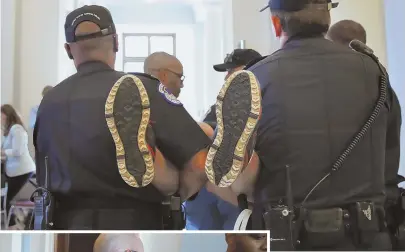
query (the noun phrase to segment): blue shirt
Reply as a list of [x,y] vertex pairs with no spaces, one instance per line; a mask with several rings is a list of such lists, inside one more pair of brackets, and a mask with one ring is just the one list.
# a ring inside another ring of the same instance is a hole
[[200,190],[198,196],[194,200],[185,202],[186,214],[186,230],[233,230],[236,220],[240,213],[239,208],[221,199],[214,194],[207,191],[205,187]]

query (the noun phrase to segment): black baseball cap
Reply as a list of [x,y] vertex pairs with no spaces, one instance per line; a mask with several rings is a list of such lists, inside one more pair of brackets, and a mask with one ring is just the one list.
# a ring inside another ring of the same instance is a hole
[[247,65],[252,61],[258,58],[262,58],[262,55],[256,51],[252,49],[235,49],[232,53],[227,55],[224,60],[224,64],[218,64],[213,66],[215,70],[216,71],[221,72],[225,72],[231,69],[238,67]]
[[[86,5],[77,9],[76,9],[67,15],[65,23],[65,30],[66,42],[69,43],[78,42],[76,41],[84,40],[110,35],[116,33],[116,29],[110,11],[104,7],[96,5]],[[84,21],[88,21],[94,23],[100,27],[100,31],[98,32],[81,36],[76,36],[75,31],[78,25]]]
[[[299,11],[305,9],[305,7],[312,1],[308,0],[269,0],[269,4],[267,6],[260,10],[260,12],[262,12],[267,9],[269,8],[272,10],[276,11],[293,12]],[[332,0],[326,0],[326,5],[329,11],[330,9],[338,7],[339,3],[332,3]]]

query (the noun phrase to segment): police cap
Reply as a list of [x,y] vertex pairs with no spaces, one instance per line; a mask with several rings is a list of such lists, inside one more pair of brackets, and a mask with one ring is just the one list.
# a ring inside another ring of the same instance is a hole
[[[86,5],[74,10],[67,15],[65,23],[65,34],[67,43],[71,43],[83,40],[106,36],[116,33],[116,29],[113,20],[112,16],[109,10],[104,7],[96,5]],[[99,32],[83,35],[79,36],[75,35],[75,30],[79,24],[86,21],[94,23],[99,26],[100,30]]]
[[[294,12],[302,10],[310,3],[311,3],[311,0],[269,0],[269,4],[267,6],[260,10],[260,12],[261,12],[269,8],[273,11]],[[332,0],[325,0],[328,10],[332,10],[330,9],[335,8],[340,4],[338,3],[332,3]]]

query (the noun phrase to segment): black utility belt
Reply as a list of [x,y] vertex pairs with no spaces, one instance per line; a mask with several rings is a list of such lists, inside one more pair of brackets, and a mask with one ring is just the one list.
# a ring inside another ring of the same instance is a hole
[[384,227],[384,212],[383,208],[369,202],[356,202],[356,203],[345,208],[335,207],[337,208],[319,209],[301,209],[300,214],[298,218],[302,220],[302,235],[313,244],[320,246],[326,246],[343,239],[346,235],[348,233],[356,234],[357,241],[361,244],[366,244],[371,243],[377,233],[380,233]]
[[91,209],[122,209],[145,208],[143,209],[152,208],[162,208],[162,202],[150,202],[137,199],[122,199],[118,198],[114,199],[108,198],[104,199],[87,197],[89,198],[73,197],[55,197],[55,204],[56,208],[60,209],[61,208],[66,210]]
[[287,206],[268,206],[263,216],[266,229],[271,230],[270,234],[273,241],[279,241],[288,244],[299,244],[299,240],[303,239],[307,241],[315,247],[323,247],[332,246],[336,243],[347,237],[347,233],[356,234],[356,240],[360,243],[370,243],[374,236],[384,228],[384,208],[369,202],[357,202],[348,206],[320,209],[315,209],[299,208],[289,211]]
[[381,225],[384,219],[384,212],[383,207],[377,206],[373,203],[367,202],[356,202],[355,204],[342,208],[340,207],[324,209],[300,209],[299,217],[304,223],[305,230],[317,232],[320,231],[331,231],[344,228],[354,228],[359,230],[357,231],[370,232],[375,231],[379,232],[381,229]]

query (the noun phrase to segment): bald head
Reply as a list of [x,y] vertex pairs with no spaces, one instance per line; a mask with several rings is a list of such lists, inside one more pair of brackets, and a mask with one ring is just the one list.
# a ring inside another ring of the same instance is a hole
[[361,24],[356,22],[352,20],[342,20],[331,26],[328,32],[326,37],[332,41],[343,45],[348,46],[352,40],[356,39],[366,44],[367,40],[367,36],[366,32],[364,28]]
[[145,61],[144,66],[144,72],[150,75],[154,76],[159,79],[162,84],[174,95],[178,97],[183,86],[183,67],[180,61],[174,56],[164,52],[155,52],[148,57]]
[[144,72],[153,76],[155,72],[160,69],[169,68],[176,65],[181,65],[180,61],[174,56],[164,52],[156,52],[152,54],[145,60],[144,67]]
[[116,234],[110,233],[108,234],[101,234],[97,239],[94,245],[93,252],[123,252],[127,251],[144,252],[143,244],[138,234]]
[[[75,61],[76,66],[84,62],[91,61],[101,61],[113,67],[115,62],[115,53],[113,49],[114,39],[113,35],[107,35],[109,36],[98,37],[90,39],[83,40],[73,43],[69,44],[69,46],[66,46],[66,50],[70,51]],[[78,25],[75,31],[75,36],[82,36],[100,32],[100,27],[96,24],[91,22],[85,21]]]

